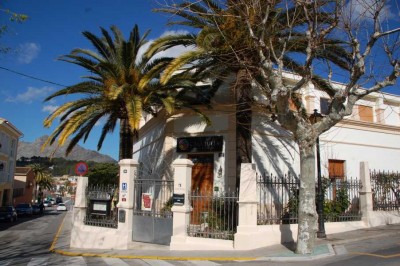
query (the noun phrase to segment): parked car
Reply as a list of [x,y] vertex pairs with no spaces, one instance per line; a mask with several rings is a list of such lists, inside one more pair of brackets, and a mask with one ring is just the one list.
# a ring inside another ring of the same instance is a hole
[[31,204],[27,203],[19,203],[21,204],[17,204],[15,208],[18,215],[18,216],[27,215],[32,216],[33,212],[33,210]]
[[12,206],[3,206],[1,207],[0,208],[0,221],[8,221],[13,222],[17,221],[17,213],[14,207]]
[[40,206],[37,204],[33,204],[32,206],[32,210],[33,214],[40,214]]
[[56,200],[56,204],[62,203],[63,201],[61,197],[57,197]]
[[49,200],[53,206],[54,205],[56,204],[56,200],[54,198],[50,198]]
[[67,208],[65,204],[63,203],[59,203],[57,207],[57,211],[67,211]]
[[44,207],[51,207],[52,205],[52,203],[50,201],[46,200],[44,202],[43,200]]

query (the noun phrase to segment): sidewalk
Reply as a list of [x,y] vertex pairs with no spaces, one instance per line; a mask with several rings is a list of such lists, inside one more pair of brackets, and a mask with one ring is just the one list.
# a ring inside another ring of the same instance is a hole
[[168,246],[157,245],[144,243],[132,243],[130,249],[126,250],[88,250],[70,248],[70,239],[72,223],[71,220],[72,212],[68,211],[58,231],[50,248],[50,251],[63,255],[70,256],[80,256],[103,257],[127,259],[144,259],[167,260],[201,260],[224,261],[248,261],[253,260],[264,261],[297,261],[314,260],[331,256],[338,254],[343,254],[343,244],[360,240],[392,235],[395,232],[400,232],[400,224],[384,226],[352,231],[337,234],[327,235],[327,239],[317,239],[313,254],[307,255],[300,255],[293,252],[290,245],[278,245],[247,251],[170,251]]

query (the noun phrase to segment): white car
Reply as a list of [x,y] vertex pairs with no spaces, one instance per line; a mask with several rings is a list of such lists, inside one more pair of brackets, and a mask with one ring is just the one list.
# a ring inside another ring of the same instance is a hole
[[59,203],[57,206],[56,210],[59,211],[67,211],[67,208],[65,204],[63,203]]

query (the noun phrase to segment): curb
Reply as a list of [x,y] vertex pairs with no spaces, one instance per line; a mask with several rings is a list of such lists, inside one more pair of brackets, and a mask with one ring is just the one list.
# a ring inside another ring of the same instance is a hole
[[319,247],[327,246],[328,252],[326,253],[317,254],[313,255],[314,254],[308,255],[296,254],[292,252],[282,256],[271,256],[263,257],[256,260],[259,261],[271,261],[284,262],[282,261],[288,262],[303,261],[307,261],[316,260],[333,256],[337,255],[336,254],[331,244],[326,244],[322,245],[319,245]]
[[262,257],[208,257],[174,256],[140,255],[133,255],[113,254],[101,253],[87,252],[89,253],[81,252],[77,252],[60,249],[55,248],[60,235],[64,226],[67,215],[65,215],[61,224],[58,229],[56,234],[49,249],[49,253],[50,252],[65,256],[69,256],[76,257],[74,256],[91,257],[109,258],[130,259],[139,259],[162,260],[189,261],[235,261],[239,262],[250,261],[285,261],[289,262],[300,261],[306,261],[315,260],[332,256],[336,255],[331,243],[315,246],[317,247],[327,247],[328,252],[324,252],[320,254],[302,255],[291,252]]

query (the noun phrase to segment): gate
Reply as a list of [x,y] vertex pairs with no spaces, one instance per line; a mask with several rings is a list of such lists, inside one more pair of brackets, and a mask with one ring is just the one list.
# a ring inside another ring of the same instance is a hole
[[132,240],[135,241],[159,244],[169,245],[171,239],[173,223],[171,208],[173,204],[172,200],[173,190],[173,180],[138,179],[134,179],[134,195],[133,218],[133,231]]

